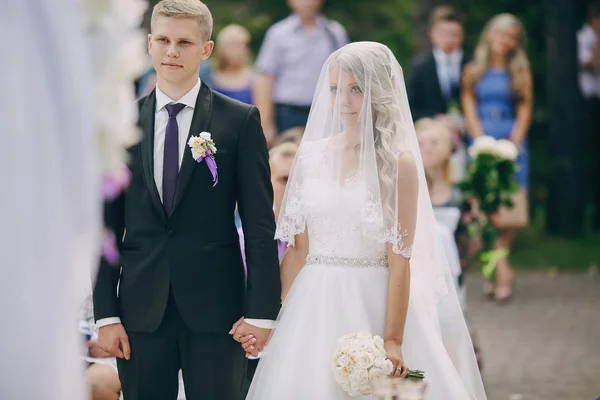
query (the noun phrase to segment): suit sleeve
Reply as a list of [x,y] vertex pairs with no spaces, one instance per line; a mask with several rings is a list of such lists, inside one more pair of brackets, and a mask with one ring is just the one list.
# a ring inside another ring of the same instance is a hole
[[270,170],[266,142],[260,122],[260,116],[257,107],[251,107],[246,119],[239,139],[237,152],[238,200],[238,205],[244,233],[244,247],[248,274],[244,317],[254,319],[275,319],[279,311],[281,292],[281,286],[277,247],[274,237],[275,233],[275,223],[273,209],[273,193],[270,177]]
[[407,82],[407,95],[409,100],[409,104],[413,120],[416,121],[426,115],[425,111],[423,108],[423,102],[421,98],[424,95],[423,90],[423,85],[421,84],[422,76],[422,63],[415,61],[412,65],[409,72]]
[[[107,318],[120,317],[117,289],[120,275],[120,265],[114,265],[109,262],[103,257],[101,257],[100,263],[93,292],[94,314],[95,321]],[[105,203],[104,212],[105,225],[114,232],[119,252],[121,254],[122,246],[122,239],[125,227],[124,220],[124,212],[125,194],[123,193],[111,203]]]

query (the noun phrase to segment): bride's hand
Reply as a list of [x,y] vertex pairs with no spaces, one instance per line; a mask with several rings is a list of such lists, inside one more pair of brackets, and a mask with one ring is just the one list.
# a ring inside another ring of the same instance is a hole
[[386,340],[388,341],[384,341],[384,347],[386,351],[387,357],[392,363],[394,368],[392,372],[389,376],[392,377],[398,377],[405,378],[408,373],[408,369],[403,361],[403,357],[401,348],[401,344],[391,340]]

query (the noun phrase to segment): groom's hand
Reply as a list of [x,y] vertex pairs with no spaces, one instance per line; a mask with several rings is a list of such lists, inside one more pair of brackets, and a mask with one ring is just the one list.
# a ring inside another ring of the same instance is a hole
[[129,341],[124,326],[120,323],[116,323],[104,326],[103,326],[98,329],[98,343],[102,349],[113,356],[123,359],[130,360],[131,351]]
[[230,333],[236,341],[240,342],[246,353],[251,355],[254,357],[258,356],[258,353],[264,349],[270,334],[271,330],[261,328],[248,324],[242,319],[235,323]]

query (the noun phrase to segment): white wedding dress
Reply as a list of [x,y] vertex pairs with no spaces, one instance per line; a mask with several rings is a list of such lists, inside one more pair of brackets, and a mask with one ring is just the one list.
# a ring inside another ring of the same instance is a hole
[[[290,188],[290,202],[302,198],[306,205],[306,222],[309,238],[309,254],[306,264],[296,278],[279,315],[277,325],[261,358],[247,398],[253,400],[343,400],[351,398],[336,383],[330,368],[331,360],[338,338],[345,334],[366,331],[383,337],[385,330],[389,275],[386,263],[387,245],[364,237],[361,233],[357,216],[365,214],[365,181],[359,176],[352,176],[341,185],[320,174],[307,179],[303,188]],[[426,282],[418,268],[411,267],[411,293],[402,349],[405,363],[411,369],[425,370],[427,387],[425,400],[465,400],[473,398],[467,392],[444,346],[434,305],[424,302],[422,282]],[[310,163],[321,171],[326,160],[320,149],[323,143],[311,146],[310,151],[301,152],[300,157],[311,155]],[[374,397],[360,397],[367,400]]]

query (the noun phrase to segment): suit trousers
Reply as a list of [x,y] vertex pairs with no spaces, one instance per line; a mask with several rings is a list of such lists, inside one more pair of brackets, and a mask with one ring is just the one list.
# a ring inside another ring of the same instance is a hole
[[226,332],[216,334],[198,333],[191,331],[186,325],[181,317],[171,292],[161,325],[153,333],[128,332],[131,349],[130,360],[118,359],[118,368],[123,392],[124,400],[176,400],[178,393],[178,372],[182,370],[186,400],[242,400],[247,383],[246,368],[247,361],[240,345]]

